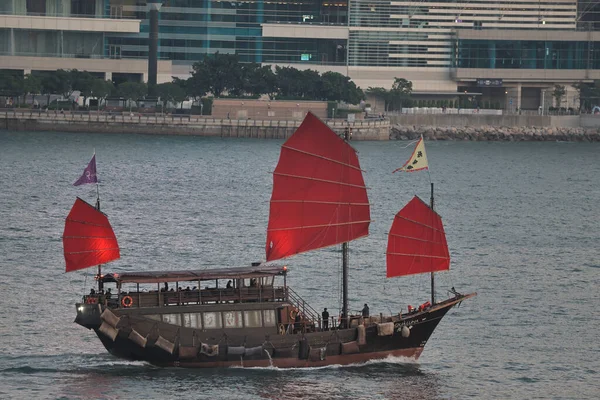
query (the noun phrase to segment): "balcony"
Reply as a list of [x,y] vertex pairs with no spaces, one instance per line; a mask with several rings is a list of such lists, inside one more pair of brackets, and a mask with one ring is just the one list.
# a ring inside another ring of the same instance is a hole
[[31,30],[60,31],[108,32],[113,33],[140,33],[140,20],[134,19],[121,19],[86,17],[80,16],[76,17],[68,16],[52,16],[30,15],[0,15],[0,28]]

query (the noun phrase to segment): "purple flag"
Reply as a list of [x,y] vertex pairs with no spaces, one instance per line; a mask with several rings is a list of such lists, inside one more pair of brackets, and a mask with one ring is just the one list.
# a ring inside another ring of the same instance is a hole
[[81,184],[97,183],[96,166],[95,153],[91,160],[85,169],[82,175],[73,185],[76,186],[83,185]]

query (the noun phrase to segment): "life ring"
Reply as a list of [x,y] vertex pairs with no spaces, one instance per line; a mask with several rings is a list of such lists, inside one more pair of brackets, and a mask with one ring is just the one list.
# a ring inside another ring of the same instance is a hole
[[285,326],[283,324],[279,324],[279,328],[278,331],[280,335],[284,335],[286,331]]
[[128,308],[132,306],[133,302],[133,300],[131,296],[127,295],[122,298],[121,303],[123,307]]
[[294,308],[290,311],[290,316],[291,320],[295,320],[296,316],[298,315],[298,311]]

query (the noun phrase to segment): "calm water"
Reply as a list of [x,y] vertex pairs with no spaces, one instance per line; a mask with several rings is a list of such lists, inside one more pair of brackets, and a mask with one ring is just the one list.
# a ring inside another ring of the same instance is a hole
[[[438,274],[438,296],[444,296],[451,285],[464,292],[477,291],[479,295],[451,312],[438,327],[418,363],[398,358],[360,366],[299,370],[256,369],[246,370],[234,368],[209,371],[155,368],[143,363],[120,361],[107,354],[93,333],[73,323],[75,301],[91,286],[90,272],[64,273],[61,236],[66,216],[77,195],[93,203],[96,188],[72,186],[96,148],[102,208],[109,216],[120,243],[122,258],[108,268],[117,270],[185,269],[246,264],[263,259],[271,175],[279,155],[280,141],[122,135],[0,132],[0,398],[282,398],[386,399],[541,398],[598,398],[600,391],[599,300],[600,270],[600,144],[431,142],[426,144],[436,190],[436,207],[444,219],[453,262],[450,273]],[[427,276],[385,280],[386,234],[395,213],[415,194],[429,198],[428,173],[390,174],[409,157],[411,150],[401,143],[353,143],[359,151],[372,206],[371,236],[351,244],[351,308],[358,311],[366,301],[374,313],[396,311],[429,299]],[[291,258],[288,282],[317,309],[339,307],[339,264],[336,248]]]

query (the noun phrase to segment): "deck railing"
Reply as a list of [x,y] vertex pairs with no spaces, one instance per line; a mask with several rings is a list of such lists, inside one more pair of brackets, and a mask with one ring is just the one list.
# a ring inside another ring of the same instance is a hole
[[291,288],[287,287],[287,300],[291,303],[298,308],[301,316],[310,321],[317,326],[321,327],[321,321],[320,314],[312,307],[308,304],[295,292]]

